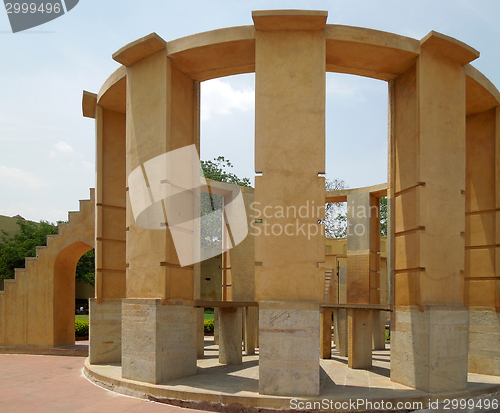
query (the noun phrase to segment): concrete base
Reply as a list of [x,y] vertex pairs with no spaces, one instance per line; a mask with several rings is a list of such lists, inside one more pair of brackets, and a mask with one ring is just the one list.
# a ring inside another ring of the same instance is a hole
[[238,365],[242,364],[242,307],[222,307],[219,311],[220,322],[219,343],[219,361],[221,364],[232,365]]
[[423,313],[416,307],[396,307],[391,320],[391,380],[428,392],[459,391],[467,388],[467,367],[469,312],[467,307],[453,306],[425,306]]
[[170,380],[196,374],[197,368],[197,320],[198,314],[196,308],[180,305],[162,305],[160,299],[123,299],[122,304],[122,331],[123,335],[122,352],[122,373],[124,378],[156,384]]
[[385,323],[387,315],[385,311],[373,311],[373,318],[372,341],[372,348],[375,350],[385,350]]
[[258,307],[248,307],[244,309],[244,346],[246,355],[254,355],[256,347],[257,342],[258,328]]
[[96,299],[89,299],[89,360],[91,364],[100,364],[121,363],[122,331],[121,324],[122,314],[122,299],[104,299],[101,303],[97,303]]
[[259,339],[260,343],[259,356],[259,394],[301,397],[305,396],[318,396],[320,387],[319,365],[320,331],[320,308],[318,303],[288,302],[267,302],[259,303]]
[[370,369],[372,366],[372,327],[373,319],[372,310],[348,309],[348,367],[355,369]]
[[497,313],[495,308],[479,308],[469,307],[469,341],[468,364],[468,372],[475,373],[500,376],[500,313]]
[[341,357],[348,357],[348,332],[347,313],[347,309],[334,309],[334,335],[336,338],[335,342],[337,350],[339,351]]
[[324,308],[321,314],[320,335],[321,339],[320,348],[320,357],[323,359],[331,359],[331,342],[332,336],[331,332],[332,324],[332,308]]

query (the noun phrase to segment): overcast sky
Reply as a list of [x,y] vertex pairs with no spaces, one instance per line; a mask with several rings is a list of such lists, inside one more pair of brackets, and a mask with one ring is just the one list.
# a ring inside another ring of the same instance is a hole
[[[0,46],[2,63],[0,69],[0,215],[12,216],[18,214],[32,220],[67,220],[67,211],[79,209],[78,200],[88,198],[95,179],[94,120],[82,117],[81,100],[83,89],[97,93],[105,80],[120,65],[110,58],[114,52],[133,40],[155,32],[167,41],[205,31],[226,27],[252,24],[251,11],[269,9],[311,9],[328,11],[327,23],[366,27],[420,39],[432,30],[457,38],[480,51],[481,55],[473,64],[499,88],[500,84],[500,0],[409,1],[405,0],[355,1],[189,1],[82,0],[68,14],[36,28],[13,34],[5,10],[0,5]],[[386,182],[387,173],[387,83],[373,79],[337,74],[327,74],[327,178],[344,179],[350,188]],[[213,80],[202,84],[202,160],[224,155],[235,165],[234,172],[253,181],[254,109],[254,74]]]

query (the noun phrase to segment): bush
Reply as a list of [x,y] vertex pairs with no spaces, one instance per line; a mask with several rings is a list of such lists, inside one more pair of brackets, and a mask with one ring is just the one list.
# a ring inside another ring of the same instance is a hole
[[207,334],[213,334],[214,332],[214,321],[213,319],[211,320],[205,320],[204,323],[204,333]]
[[75,337],[88,337],[89,335],[89,324],[88,320],[75,320]]

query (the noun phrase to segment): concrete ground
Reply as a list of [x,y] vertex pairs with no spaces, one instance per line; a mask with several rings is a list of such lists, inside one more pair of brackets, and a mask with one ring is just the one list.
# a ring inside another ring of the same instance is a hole
[[131,413],[187,413],[196,411],[125,396],[106,390],[91,383],[83,376],[82,372],[84,357],[25,355],[6,355],[0,355],[0,413],[56,413],[60,412],[83,413],[101,413],[105,412],[120,413],[124,412]]
[[[109,411],[115,413],[127,412],[132,413],[188,413],[197,411],[125,396],[94,385],[83,374],[84,357],[0,354],[0,413],[97,412]],[[390,395],[395,391],[401,396],[416,396],[419,392],[389,381],[389,351],[374,352],[374,368],[370,371],[347,369],[347,360],[341,357],[334,351],[332,360],[321,360],[322,397],[336,397],[349,398]],[[218,364],[218,351],[211,337],[206,343],[205,359],[199,361],[199,375],[157,388],[175,387],[177,391],[196,389],[206,394],[215,393],[241,397],[240,402],[247,397],[265,397],[258,394],[258,356],[244,356],[244,365],[228,367]],[[114,379],[117,384],[121,378],[120,368],[116,366],[98,366],[107,377],[118,376]],[[483,387],[485,376],[469,375],[470,388]],[[490,376],[486,376],[492,383],[499,383],[500,379]],[[488,412],[500,412],[499,408]]]

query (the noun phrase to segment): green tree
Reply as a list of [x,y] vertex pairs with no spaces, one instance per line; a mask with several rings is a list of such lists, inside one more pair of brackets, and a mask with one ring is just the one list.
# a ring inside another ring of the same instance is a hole
[[201,166],[204,177],[215,181],[231,183],[240,186],[250,187],[250,180],[246,178],[241,179],[233,173],[227,171],[226,169],[234,167],[229,160],[225,159],[222,155],[210,161],[201,161]]
[[24,257],[32,257],[36,256],[36,246],[45,246],[47,242],[47,235],[57,234],[57,226],[45,221],[38,223],[22,220],[18,220],[19,231],[10,237],[6,232],[2,231],[0,243],[0,279],[9,279],[14,278],[15,273],[14,268],[24,268],[25,264]]
[[[25,268],[25,257],[36,257],[36,246],[47,246],[47,236],[58,233],[57,225],[44,221],[37,223],[18,219],[17,224],[20,228],[15,234],[11,236],[4,231],[0,237],[0,280],[11,279],[15,277],[15,268]],[[76,279],[85,282],[94,286],[94,251],[92,250],[83,255],[77,266],[76,275]]]
[[[203,224],[201,227],[201,246],[207,248],[222,248],[222,220],[223,196],[201,192],[201,215],[203,218]],[[250,181],[247,177],[241,179],[233,173],[226,170],[233,167],[229,160],[225,159],[222,155],[210,161],[201,161],[202,172],[204,177],[215,181],[228,183],[240,186],[250,187]]]
[[[339,202],[340,203],[325,203],[325,220],[322,222],[325,226],[325,236],[333,238],[342,238],[347,236],[347,217],[344,204]],[[326,179],[325,182],[325,187],[326,191],[340,190],[349,188],[344,181],[339,179],[330,180]]]

